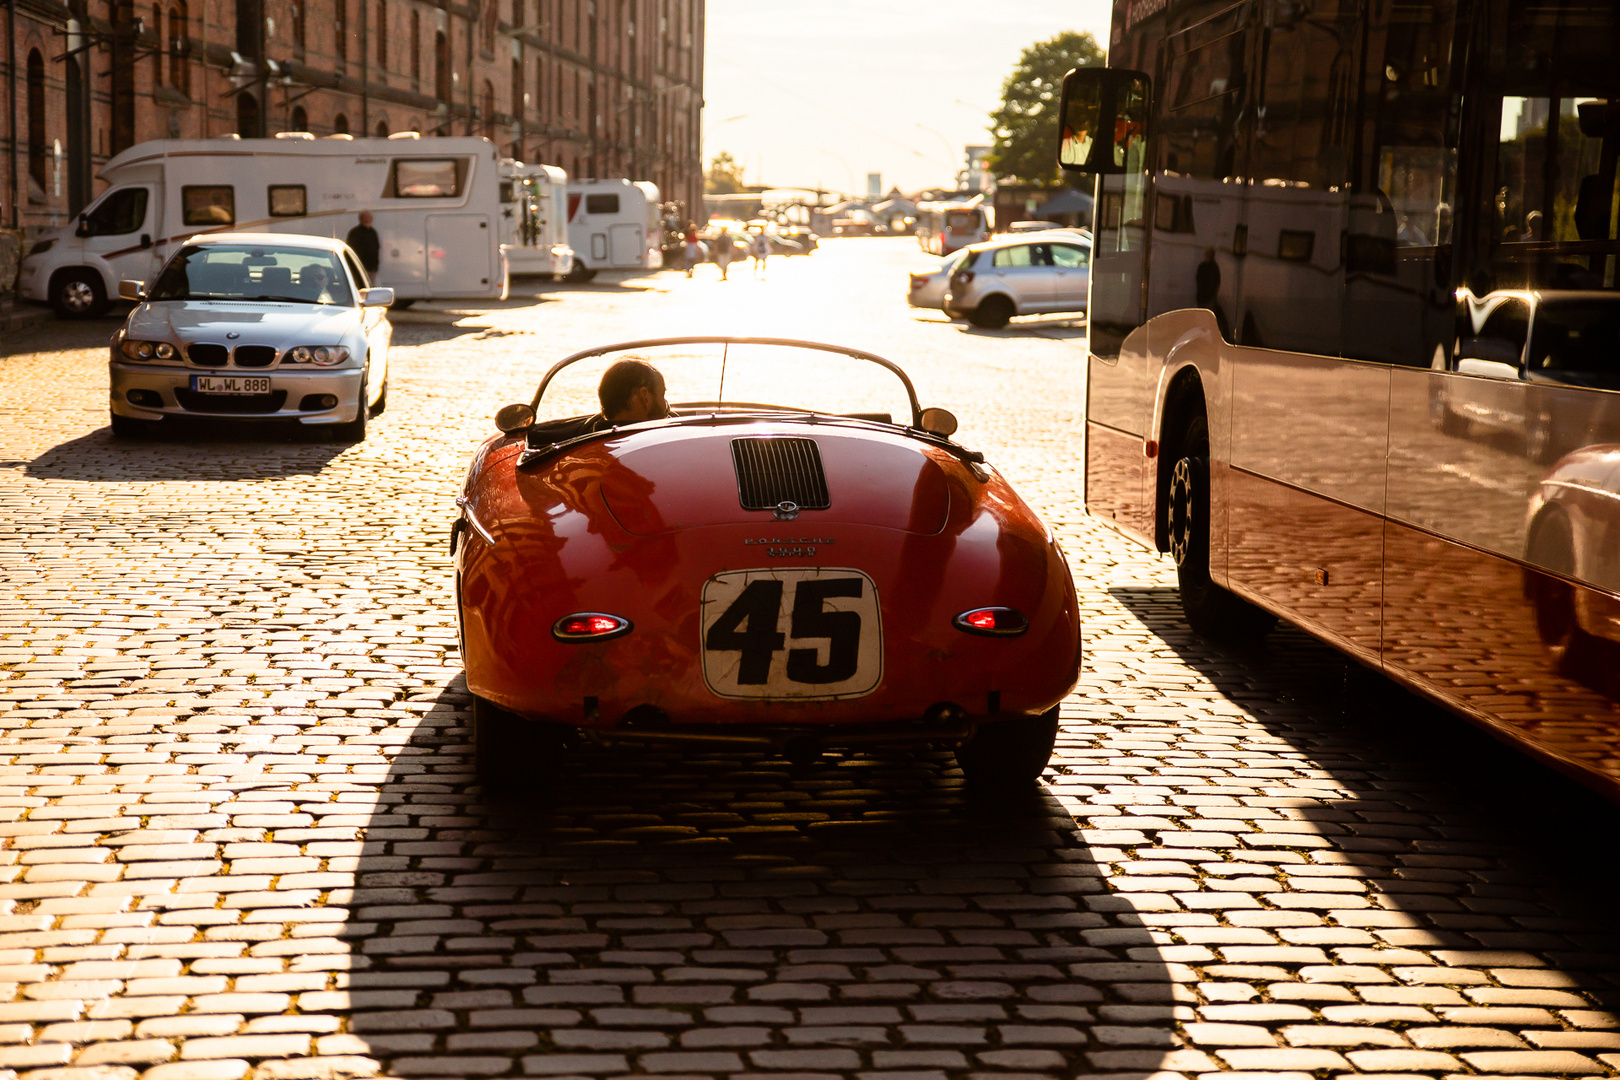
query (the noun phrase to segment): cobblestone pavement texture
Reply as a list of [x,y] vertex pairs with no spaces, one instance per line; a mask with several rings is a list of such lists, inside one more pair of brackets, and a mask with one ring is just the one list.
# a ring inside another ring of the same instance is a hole
[[[1613,892],[1586,874],[1613,851],[1580,839],[1583,819],[1555,818],[1575,846],[1546,848],[1499,794],[1520,782],[1595,822],[1609,812],[1406,697],[1359,685],[1334,654],[1289,631],[1253,657],[1221,653],[1182,629],[1169,565],[1083,518],[1079,490],[1084,333],[1061,319],[978,333],[905,308],[902,271],[921,260],[907,241],[838,241],[808,259],[771,259],[768,281],[662,274],[546,291],[487,309],[399,314],[389,407],[361,446],[271,438],[244,428],[114,443],[105,426],[104,322],[31,331],[0,364],[0,730],[0,1066],[38,1080],[298,1080],[369,1075],[940,1079],[1200,1074],[1292,1080],[1336,1074],[1609,1075],[1620,1072]],[[904,362],[926,401],[958,411],[964,443],[985,449],[1062,535],[1081,588],[1088,659],[1042,790],[987,806],[967,795],[948,754],[841,759],[802,769],[761,756],[582,752],[558,788],[530,802],[489,806],[473,782],[445,543],[461,472],[499,404],[526,397],[544,366],[570,348],[646,335],[703,331],[794,333],[864,346]],[[1458,786],[1458,775],[1494,768],[1507,783]]]

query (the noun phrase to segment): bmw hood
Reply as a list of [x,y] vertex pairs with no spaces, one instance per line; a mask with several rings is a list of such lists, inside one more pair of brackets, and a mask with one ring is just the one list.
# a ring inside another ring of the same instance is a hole
[[221,341],[234,332],[243,343],[274,345],[336,343],[359,327],[359,310],[348,307],[267,302],[235,303],[224,301],[163,301],[142,303],[132,313],[126,326],[126,337],[136,340],[166,340],[178,342]]

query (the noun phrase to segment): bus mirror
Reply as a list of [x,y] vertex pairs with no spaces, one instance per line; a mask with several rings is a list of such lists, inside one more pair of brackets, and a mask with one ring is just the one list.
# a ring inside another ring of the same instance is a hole
[[1060,109],[1059,165],[1067,172],[1095,174],[1119,174],[1141,168],[1146,130],[1146,114],[1150,80],[1144,73],[1121,69],[1084,67],[1071,70],[1064,79]]

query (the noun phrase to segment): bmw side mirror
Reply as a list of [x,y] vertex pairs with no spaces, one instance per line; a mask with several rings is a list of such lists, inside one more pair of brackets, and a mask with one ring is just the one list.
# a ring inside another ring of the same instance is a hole
[[1064,78],[1060,105],[1059,164],[1066,172],[1090,174],[1120,174],[1139,168],[1147,134],[1147,109],[1152,80],[1144,73],[1122,69],[1083,66],[1070,71]]
[[137,302],[144,301],[146,294],[143,281],[135,280],[120,280],[118,287],[118,294],[121,299]]
[[942,437],[948,438],[958,430],[958,421],[954,414],[943,408],[932,407],[925,409],[921,412],[919,425],[921,429]]
[[362,306],[373,307],[388,307],[395,303],[395,290],[390,287],[374,287],[360,290],[360,297]]
[[514,403],[501,408],[496,414],[495,423],[499,431],[509,435],[526,429],[534,423],[535,415],[533,407],[526,403]]

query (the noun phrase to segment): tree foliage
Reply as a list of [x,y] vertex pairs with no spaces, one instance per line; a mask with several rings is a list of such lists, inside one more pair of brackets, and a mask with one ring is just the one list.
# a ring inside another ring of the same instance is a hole
[[988,158],[989,168],[998,178],[1036,184],[1049,184],[1058,182],[1057,147],[1059,127],[1059,110],[1063,77],[1074,67],[1103,64],[1105,54],[1090,32],[1066,32],[1027,48],[1004,84],[1002,105],[991,115],[994,143]]
[[727,151],[721,151],[713,157],[705,177],[704,189],[706,194],[730,194],[745,191],[743,168]]

